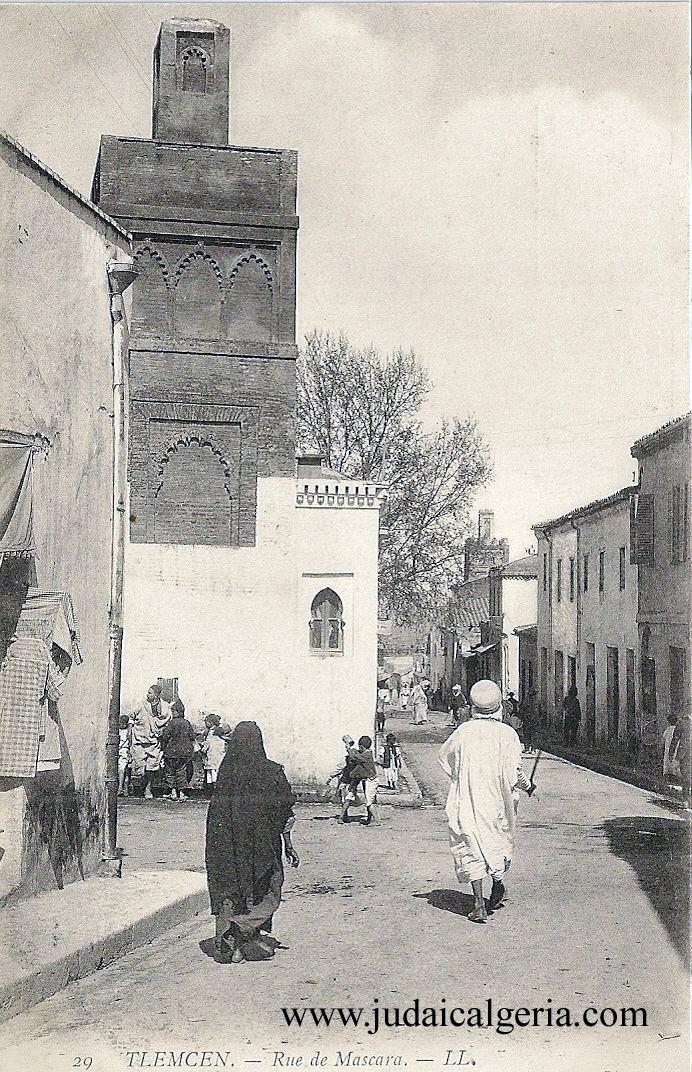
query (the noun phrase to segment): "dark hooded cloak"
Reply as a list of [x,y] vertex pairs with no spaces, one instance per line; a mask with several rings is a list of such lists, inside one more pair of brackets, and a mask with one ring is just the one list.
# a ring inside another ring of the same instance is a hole
[[217,915],[225,900],[230,900],[236,913],[244,913],[249,904],[259,904],[267,892],[272,875],[281,868],[282,852],[281,836],[293,811],[296,798],[281,766],[267,759],[260,729],[254,722],[244,721],[237,725],[228,741],[226,754],[221,764],[207,816],[206,839],[206,866],[212,914]]

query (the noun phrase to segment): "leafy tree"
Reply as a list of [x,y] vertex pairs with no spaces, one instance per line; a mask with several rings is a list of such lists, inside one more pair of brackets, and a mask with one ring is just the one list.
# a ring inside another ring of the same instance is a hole
[[451,585],[462,579],[464,542],[469,532],[469,513],[476,492],[492,475],[488,451],[473,418],[444,421],[433,432],[423,430],[419,413],[430,387],[429,378],[413,351],[397,350],[385,358],[373,348],[357,349],[342,335],[314,331],[308,335],[298,363],[297,425],[299,449],[322,454],[330,467],[349,476],[387,484],[388,496],[381,515],[379,581],[381,613],[404,623],[419,620],[437,607]]

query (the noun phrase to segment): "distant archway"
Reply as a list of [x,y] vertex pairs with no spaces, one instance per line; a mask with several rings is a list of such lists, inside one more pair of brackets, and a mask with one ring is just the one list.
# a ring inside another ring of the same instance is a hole
[[183,91],[204,94],[207,90],[207,81],[209,69],[209,58],[204,50],[196,46],[191,46],[183,50],[180,56],[180,87]]

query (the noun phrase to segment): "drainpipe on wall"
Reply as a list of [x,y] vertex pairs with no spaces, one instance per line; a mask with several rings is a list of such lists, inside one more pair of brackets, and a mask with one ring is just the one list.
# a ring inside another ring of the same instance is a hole
[[127,397],[128,353],[128,329],[123,294],[136,277],[132,259],[110,262],[107,266],[109,284],[112,325],[113,393],[113,466],[110,605],[109,612],[109,675],[108,728],[106,746],[106,785],[107,801],[101,875],[120,877],[122,864],[117,848],[117,806],[120,693],[123,627],[123,586],[125,535],[125,512],[127,481],[125,420]]

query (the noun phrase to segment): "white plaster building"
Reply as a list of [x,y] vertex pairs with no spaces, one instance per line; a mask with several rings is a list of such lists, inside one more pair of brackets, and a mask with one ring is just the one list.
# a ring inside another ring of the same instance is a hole
[[501,567],[491,568],[488,577],[490,622],[493,639],[500,640],[501,661],[498,682],[506,695],[511,690],[518,698],[520,690],[519,641],[515,629],[534,624],[536,616],[538,560],[536,554],[509,562]]
[[562,701],[569,685],[577,685],[582,711],[580,736],[590,742],[599,741],[636,748],[641,736],[637,658],[637,567],[630,560],[630,505],[635,488],[627,487],[606,498],[576,509],[559,518],[533,527],[538,540],[539,579],[538,594],[538,621],[539,697],[555,728],[562,726]]
[[[122,441],[120,416],[128,315],[124,291],[133,277],[129,234],[10,137],[0,133],[0,255],[4,271],[0,293],[2,393],[0,415],[0,661],[4,660],[12,637],[41,621],[42,638],[73,661],[59,700],[47,699],[40,680],[16,693],[8,666],[0,676],[0,900],[34,894],[88,876],[99,866],[108,841],[106,775],[107,739],[118,657],[121,514],[113,504],[125,491],[117,476]],[[43,733],[29,729],[40,706]],[[20,485],[12,479],[19,462],[23,476]],[[117,780],[117,728],[113,758]]]

